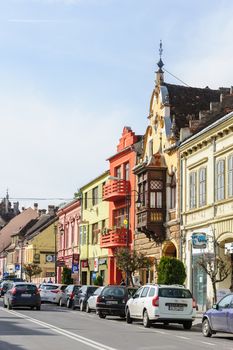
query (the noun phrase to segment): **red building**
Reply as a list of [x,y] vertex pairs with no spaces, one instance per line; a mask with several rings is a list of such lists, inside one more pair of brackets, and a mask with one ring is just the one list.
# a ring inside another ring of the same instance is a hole
[[132,171],[136,163],[136,158],[140,153],[142,136],[138,136],[132,131],[130,127],[124,127],[117,149],[116,153],[108,159],[110,164],[110,176],[108,181],[103,188],[103,200],[109,201],[109,226],[101,236],[101,240],[100,242],[101,248],[109,248],[108,269],[108,284],[119,284],[123,274],[117,269],[114,255],[116,248],[123,247],[133,247],[135,228],[135,203],[137,198],[135,178],[136,178]]

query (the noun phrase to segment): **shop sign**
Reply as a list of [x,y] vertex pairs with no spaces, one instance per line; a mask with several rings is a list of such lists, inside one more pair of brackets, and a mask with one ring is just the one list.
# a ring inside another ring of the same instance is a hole
[[101,258],[98,260],[98,264],[101,265],[107,264],[107,258]]
[[81,263],[81,267],[84,268],[88,268],[88,260],[82,260]]
[[94,271],[97,272],[98,270],[98,264],[99,266],[98,262],[98,258],[95,258],[94,261]]
[[233,254],[233,243],[229,242],[231,243],[225,243],[225,254]]
[[19,271],[20,269],[20,265],[19,264],[15,264],[15,271]]
[[199,233],[194,233],[192,236],[192,243],[193,249],[206,249],[207,245],[207,238],[205,233],[197,232]]
[[46,257],[46,262],[51,263],[51,262],[55,262],[55,255],[53,254],[47,254]]

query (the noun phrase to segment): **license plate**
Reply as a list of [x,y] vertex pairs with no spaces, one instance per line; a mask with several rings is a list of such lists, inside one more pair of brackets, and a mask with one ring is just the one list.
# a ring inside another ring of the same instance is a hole
[[118,304],[118,301],[106,301],[106,304]]
[[175,306],[169,306],[169,308],[168,309],[172,311],[183,311],[184,308],[180,306],[181,307]]
[[21,294],[22,297],[30,297],[32,295],[28,294]]

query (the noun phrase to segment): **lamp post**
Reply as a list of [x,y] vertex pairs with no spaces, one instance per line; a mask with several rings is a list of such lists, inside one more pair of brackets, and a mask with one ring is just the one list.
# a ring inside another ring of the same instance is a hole
[[[58,253],[57,248],[57,235],[58,231],[57,229],[57,225],[58,224],[54,223],[54,263],[55,279],[55,283],[57,283],[57,257]],[[59,231],[60,235],[63,235],[64,231],[63,227],[58,229],[60,230]]]

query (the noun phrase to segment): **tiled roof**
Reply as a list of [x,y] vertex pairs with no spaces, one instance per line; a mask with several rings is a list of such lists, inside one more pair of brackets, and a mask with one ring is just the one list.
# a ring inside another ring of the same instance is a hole
[[210,102],[219,102],[220,98],[221,90],[214,90],[207,88],[197,88],[171,84],[165,83],[163,84],[168,88],[170,110],[171,118],[174,114],[176,117],[175,119],[178,130],[180,130],[180,128],[188,126],[189,123],[187,119],[187,115],[192,115],[195,119],[199,119],[199,111],[205,111],[210,109]]
[[11,241],[11,235],[13,235],[21,232],[30,222],[38,217],[38,213],[34,210],[32,208],[28,208],[16,216],[4,227],[2,229],[0,232],[0,252],[2,252],[6,247],[10,245]]

